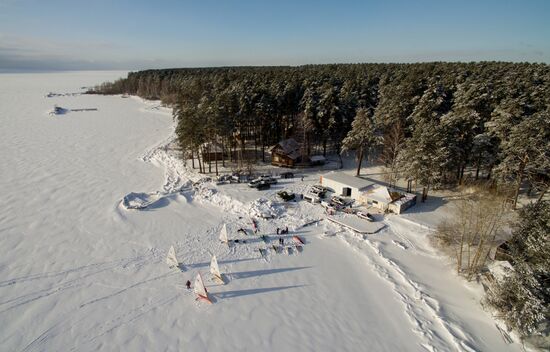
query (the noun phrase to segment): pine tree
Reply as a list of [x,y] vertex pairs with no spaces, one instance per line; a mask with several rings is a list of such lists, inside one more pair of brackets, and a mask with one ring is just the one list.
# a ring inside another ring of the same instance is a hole
[[354,150],[358,153],[357,158],[357,169],[356,176],[360,175],[361,164],[365,153],[368,155],[371,152],[381,143],[381,138],[376,133],[376,128],[371,116],[368,115],[367,109],[361,108],[358,109],[354,120],[352,123],[352,128],[342,142],[342,152]]
[[506,322],[510,328],[516,329],[524,335],[529,335],[537,332],[540,327],[539,323],[550,318],[550,201],[542,201],[527,206],[521,210],[519,219],[509,243],[509,250],[512,261],[514,272],[507,277],[497,283],[487,296],[487,301],[502,313]]
[[405,147],[398,158],[400,167],[404,172],[405,176],[415,180],[426,186],[426,191],[422,199],[425,200],[428,191],[431,186],[439,183],[441,179],[442,168],[448,157],[449,136],[445,134],[445,130],[441,128],[440,123],[442,116],[449,112],[451,105],[451,95],[443,86],[440,82],[434,79],[428,87],[415,108],[410,118],[412,121],[413,127],[412,136],[405,142]]

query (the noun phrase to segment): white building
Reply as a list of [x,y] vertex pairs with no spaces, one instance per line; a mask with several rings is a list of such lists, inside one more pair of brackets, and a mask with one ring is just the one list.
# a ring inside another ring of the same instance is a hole
[[379,185],[374,185],[368,188],[360,195],[359,200],[361,203],[370,205],[383,211],[388,211],[399,214],[412,206],[416,204],[416,195],[409,193],[405,193],[392,190],[385,186]]
[[320,183],[324,186],[335,192],[335,194],[352,198],[358,201],[363,191],[365,191],[368,187],[373,185],[374,183],[371,181],[366,180],[359,177],[352,176],[342,172],[336,172],[334,171],[320,176]]

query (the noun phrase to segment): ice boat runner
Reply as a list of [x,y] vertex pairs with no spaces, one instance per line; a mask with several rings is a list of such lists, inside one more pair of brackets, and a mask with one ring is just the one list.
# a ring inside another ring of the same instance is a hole
[[194,285],[194,291],[197,295],[197,300],[201,299],[209,303],[212,303],[208,296],[208,293],[204,284],[201,276],[200,273],[198,273],[195,280]]
[[175,250],[173,246],[171,246],[169,250],[166,258],[166,262],[169,266],[170,268],[179,267],[179,263],[176,256]]
[[226,224],[224,223],[220,232],[220,234],[219,238],[222,243],[230,244],[229,243],[228,237]]
[[214,278],[221,283],[225,284],[225,282],[219,269],[219,268],[216,256],[214,255],[211,260],[210,267],[210,271]]

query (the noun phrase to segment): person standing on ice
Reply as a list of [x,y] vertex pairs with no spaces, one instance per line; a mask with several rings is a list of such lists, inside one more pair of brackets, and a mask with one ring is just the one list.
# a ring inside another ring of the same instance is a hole
[[187,280],[186,285],[187,289],[191,289],[191,284],[190,280]]
[[275,230],[277,231],[277,235],[281,234],[280,233],[280,229],[278,228]]

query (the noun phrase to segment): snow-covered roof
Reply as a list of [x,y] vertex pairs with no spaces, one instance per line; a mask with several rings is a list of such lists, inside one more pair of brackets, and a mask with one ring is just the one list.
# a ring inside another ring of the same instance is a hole
[[370,199],[375,200],[379,202],[386,203],[388,204],[394,202],[398,204],[401,202],[405,202],[415,197],[414,194],[391,191],[387,186],[377,185],[373,187],[368,189],[363,193]]
[[290,154],[300,149],[300,145],[299,144],[295,139],[291,138],[284,140],[281,141],[271,148],[271,152],[272,151],[277,148],[280,148],[282,152],[286,154]]
[[329,180],[340,183],[353,188],[362,189],[370,186],[374,184],[374,182],[363,179],[359,177],[349,175],[345,173],[332,171],[326,174],[322,175],[323,179]]
[[379,186],[372,189],[366,192],[369,199],[376,200],[376,201],[389,204],[393,200],[387,187],[383,186]]

